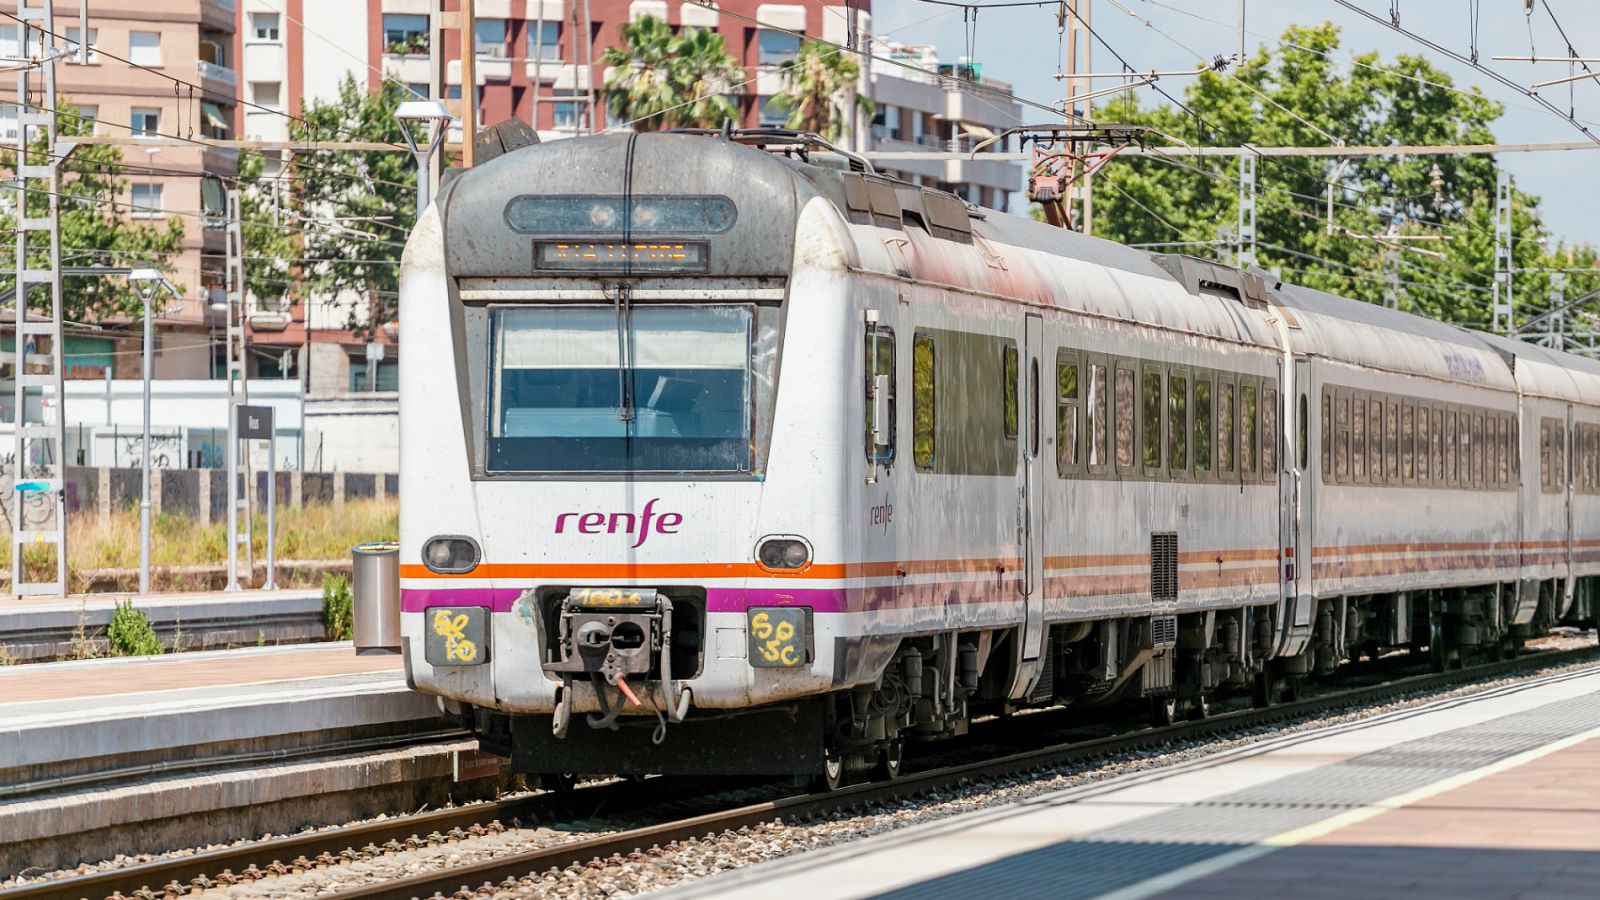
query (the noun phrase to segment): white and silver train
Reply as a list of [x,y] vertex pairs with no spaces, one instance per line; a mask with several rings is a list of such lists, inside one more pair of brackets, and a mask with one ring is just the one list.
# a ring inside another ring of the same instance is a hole
[[401,584],[407,675],[523,773],[798,773],[834,781],[853,768],[894,775],[907,741],[963,733],[972,717],[1032,706],[1142,700],[1160,717],[1203,713],[1217,691],[1251,691],[1265,703],[1350,659],[1401,647],[1430,653],[1437,667],[1504,652],[1559,621],[1593,623],[1600,566],[1600,364],[1278,282],[1266,273],[1144,252],[966,204],[953,195],[887,178],[803,135],[607,134],[515,149],[452,175],[408,242],[401,277]]

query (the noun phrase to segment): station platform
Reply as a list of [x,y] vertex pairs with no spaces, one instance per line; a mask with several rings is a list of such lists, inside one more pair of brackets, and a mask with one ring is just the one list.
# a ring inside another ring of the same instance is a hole
[[1008,805],[985,809],[721,875],[662,893],[662,898],[806,896],[811,899],[872,897],[936,900],[985,896],[1075,898],[1344,898],[1349,897],[1568,898],[1600,896],[1600,666],[1570,674],[1281,737],[1185,763],[1130,774]]
[[7,660],[14,663],[70,659],[86,655],[105,656],[109,654],[105,633],[118,603],[129,602],[146,615],[164,646],[178,645],[189,651],[271,644],[293,644],[323,641],[325,629],[320,588],[297,588],[270,591],[249,590],[151,594],[101,593],[18,600],[0,600],[0,648]]
[[[408,690],[399,655],[357,656],[347,642],[0,667],[0,874],[13,862],[62,852],[64,861],[101,858],[102,848],[186,846],[185,821],[215,825],[226,810],[249,810],[242,834],[279,823],[315,822],[319,804],[335,818],[347,812],[329,796],[344,793],[354,797],[350,810],[409,796],[417,782],[451,780],[453,750],[418,742],[458,734],[441,718],[435,698]],[[277,820],[268,815],[275,803],[285,811]],[[451,747],[470,749],[474,742],[460,741]]]

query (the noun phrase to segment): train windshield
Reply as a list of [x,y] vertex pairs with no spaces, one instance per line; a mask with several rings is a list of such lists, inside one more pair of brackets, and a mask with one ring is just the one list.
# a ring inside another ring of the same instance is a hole
[[494,317],[493,405],[487,459],[489,470],[506,472],[639,471],[668,472],[748,472],[751,466],[752,308],[744,305],[635,305],[630,307],[548,306],[496,310]]

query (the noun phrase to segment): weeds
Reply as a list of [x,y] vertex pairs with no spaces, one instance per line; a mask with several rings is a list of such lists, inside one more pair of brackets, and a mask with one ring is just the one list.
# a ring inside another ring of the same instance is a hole
[[0,667],[13,665],[19,662],[10,652],[6,644],[0,641]]
[[131,600],[117,603],[107,633],[113,655],[126,656],[159,655],[163,652],[161,643],[146,615],[133,607]]
[[74,660],[81,660],[97,658],[98,654],[94,641],[88,633],[86,603],[80,607],[80,613],[75,626],[71,643],[70,658]]
[[331,641],[350,640],[353,636],[353,595],[349,579],[342,574],[324,574],[323,579],[323,611],[326,638]]

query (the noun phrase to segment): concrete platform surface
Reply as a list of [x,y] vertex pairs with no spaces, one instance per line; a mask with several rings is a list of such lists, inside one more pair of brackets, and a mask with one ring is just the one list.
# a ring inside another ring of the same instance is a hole
[[356,656],[348,642],[310,646],[257,648],[201,653],[14,666],[0,669],[0,798],[11,788],[5,776],[26,774],[29,782],[64,770],[82,771],[64,764],[79,760],[110,768],[146,753],[172,758],[201,747],[245,749],[242,743],[281,737],[308,738],[323,732],[349,733],[370,726],[417,729],[439,725],[439,713],[434,698],[408,690],[398,656]]
[[990,808],[719,876],[662,893],[662,898],[804,896],[810,899],[875,897],[935,900],[970,897],[1135,898],[1244,897],[1571,898],[1600,896],[1600,666],[1540,683],[1513,686],[1275,739],[1174,766],[1135,773],[1001,807]]
[[123,593],[102,593],[24,600],[0,600],[0,647],[11,661],[27,662],[70,658],[87,650],[101,656],[109,654],[104,634],[117,604],[127,601],[146,615],[164,644],[170,647],[178,640],[184,649],[204,649],[271,644],[321,642],[324,638],[321,590],[315,587],[268,591],[207,592],[140,595]]

